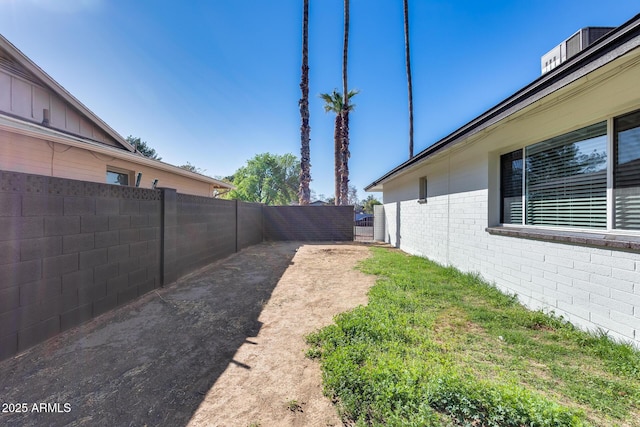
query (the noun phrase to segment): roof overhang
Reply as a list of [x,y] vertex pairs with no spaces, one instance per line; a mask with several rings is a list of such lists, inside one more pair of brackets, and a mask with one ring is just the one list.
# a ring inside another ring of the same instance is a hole
[[122,147],[131,152],[135,152],[135,148],[130,144],[117,132],[107,124],[63,87],[3,36],[0,33],[0,47],[10,53],[19,64],[34,75],[59,96],[87,117],[99,128],[118,142]]
[[366,192],[381,192],[385,183],[412,170],[435,155],[449,149],[465,140],[516,113],[545,97],[566,86],[635,49],[640,46],[640,13],[633,18],[620,26],[569,60],[537,79],[476,118],[396,167],[364,188]]
[[28,122],[5,115],[0,115],[0,130],[48,141],[66,145],[128,161],[137,164],[151,167],[212,185],[216,188],[228,189],[231,190],[236,188],[232,184],[183,169],[173,165],[149,158],[90,140],[71,135],[40,125]]

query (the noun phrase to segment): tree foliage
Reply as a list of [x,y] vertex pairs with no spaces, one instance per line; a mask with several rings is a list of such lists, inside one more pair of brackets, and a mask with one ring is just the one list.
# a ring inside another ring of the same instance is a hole
[[[357,191],[356,187],[350,184],[347,196],[346,205],[351,205],[358,209],[360,208],[360,202],[358,198]],[[320,195],[319,199],[327,202],[328,204],[333,205],[335,204],[335,197],[325,197],[324,195]]]
[[203,175],[205,174],[206,170],[207,169],[202,169],[193,165],[189,162],[185,164],[180,166],[179,167],[185,170]]
[[297,200],[298,183],[298,159],[291,153],[280,155],[267,153],[262,153],[247,161],[246,165],[238,169],[233,176],[233,183],[237,188],[228,193],[227,198],[253,202],[258,202],[270,205],[287,205]]
[[578,143],[573,143],[550,148],[527,156],[526,162],[528,179],[535,182],[540,182],[551,181],[555,179],[564,178],[581,174],[586,174],[600,172],[606,170],[606,153],[603,146],[601,150],[584,153]]
[[374,197],[373,195],[369,195],[366,199],[362,201],[362,204],[364,212],[369,214],[373,214],[374,206],[377,205],[381,205],[381,202]]
[[347,196],[346,199],[344,203],[346,205],[350,205],[354,206],[359,205],[359,203],[357,191],[356,187],[350,184],[348,186]]
[[[324,108],[325,112],[332,112],[336,114],[335,122],[334,135],[334,202],[340,200],[341,170],[343,164],[342,151],[342,113],[344,105],[344,96],[335,89],[330,93],[324,93],[319,95],[325,102]],[[356,90],[350,90],[347,96],[349,100],[359,92]],[[355,104],[350,104],[346,107],[350,110],[355,109]],[[334,203],[337,205],[340,203]]]
[[137,151],[146,157],[156,160],[162,160],[162,157],[159,157],[155,149],[149,146],[149,145],[146,141],[142,141],[140,137],[134,137],[130,134],[125,140],[134,147],[135,147]]

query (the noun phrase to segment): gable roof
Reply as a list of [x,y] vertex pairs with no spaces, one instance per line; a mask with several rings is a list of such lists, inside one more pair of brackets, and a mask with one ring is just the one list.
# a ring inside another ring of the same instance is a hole
[[139,152],[118,133],[95,114],[52,78],[4,37],[0,33],[0,68],[19,78],[48,89],[108,136],[110,143],[102,142],[88,137],[51,126],[44,125],[28,118],[9,113],[0,112],[0,129],[70,146],[86,149],[96,153],[101,153],[137,164],[144,165],[209,184],[216,188],[227,189],[235,189],[232,184],[198,173],[189,171],[174,165],[146,157]]
[[490,109],[445,137],[428,147],[410,159],[399,165],[365,187],[365,191],[382,191],[382,185],[386,182],[428,159],[435,154],[444,150],[491,126],[578,79],[624,55],[634,49],[640,47],[640,14],[638,14],[559,66],[543,75]]
[[0,33],[0,52],[5,51],[11,58],[10,62],[0,56],[0,66],[10,69],[12,73],[36,82],[41,85],[49,89],[56,95],[69,104],[88,120],[110,137],[120,146],[130,152],[135,152],[135,148],[130,144],[118,133],[101,119],[44,71],[3,36]]

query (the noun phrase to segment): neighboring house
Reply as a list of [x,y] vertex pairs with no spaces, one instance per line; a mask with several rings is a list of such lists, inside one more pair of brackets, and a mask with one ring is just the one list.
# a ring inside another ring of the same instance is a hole
[[477,273],[506,292],[517,294],[520,300],[531,308],[551,311],[586,329],[601,328],[612,336],[640,345],[640,14],[462,127],[374,181],[365,190],[383,192],[385,240],[409,253],[428,257],[442,264]]
[[144,188],[159,187],[174,188],[180,193],[211,197],[218,191],[233,188],[230,184],[142,156],[127,141],[68,92],[0,34],[0,170],[20,172],[88,181],[134,186],[140,176],[139,186]]

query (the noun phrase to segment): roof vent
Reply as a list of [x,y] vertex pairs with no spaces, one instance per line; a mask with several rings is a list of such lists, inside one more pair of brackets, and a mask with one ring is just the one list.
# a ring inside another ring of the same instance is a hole
[[541,73],[544,74],[550,71],[577,54],[614,29],[616,27],[586,27],[579,30],[570,37],[541,57]]

